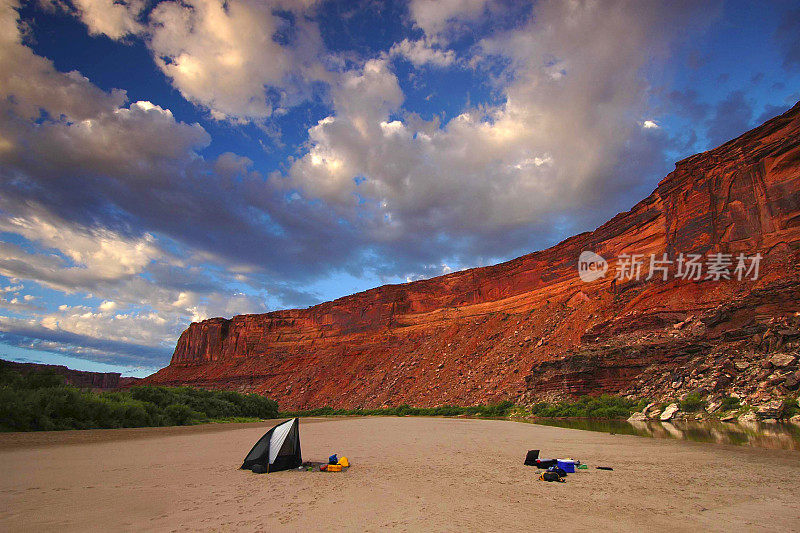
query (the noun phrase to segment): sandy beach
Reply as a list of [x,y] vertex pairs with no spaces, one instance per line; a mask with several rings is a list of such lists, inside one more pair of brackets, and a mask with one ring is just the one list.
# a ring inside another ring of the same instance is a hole
[[[301,420],[303,460],[322,460],[332,453],[348,456],[354,466],[344,473],[281,472],[262,476],[238,470],[245,453],[272,423],[0,435],[0,529],[7,531],[172,530],[271,531],[328,530],[373,531],[385,529],[454,531],[563,530],[579,531],[706,530],[723,531],[800,530],[800,455],[796,452],[706,444],[597,433],[505,421],[425,418],[353,418]],[[535,469],[521,465],[527,449],[540,448],[543,456],[570,456],[587,462],[591,469],[571,475],[564,484],[538,482]],[[613,472],[596,470],[597,465],[613,466]]]

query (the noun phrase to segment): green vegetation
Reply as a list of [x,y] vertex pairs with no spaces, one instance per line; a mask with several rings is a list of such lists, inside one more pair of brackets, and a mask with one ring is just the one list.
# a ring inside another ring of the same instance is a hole
[[647,403],[647,400],[636,400],[609,395],[602,395],[597,397],[583,396],[572,402],[561,402],[553,403],[543,402],[532,405],[529,410],[530,415],[537,418],[582,418],[605,419],[621,419],[629,417],[635,411],[642,410]]
[[684,399],[679,402],[679,406],[682,411],[687,412],[696,412],[704,409],[707,403],[699,394],[688,394]]
[[787,419],[793,416],[800,414],[800,406],[798,406],[798,396],[788,396],[784,398],[782,408],[782,417]]
[[[507,401],[485,405],[469,406],[448,405],[426,408],[405,405],[373,409],[336,409],[329,407],[308,410],[279,412],[277,403],[260,395],[179,387],[140,386],[121,391],[103,392],[82,389],[65,384],[63,377],[52,372],[32,372],[26,375],[0,367],[0,431],[52,430],[187,425],[208,422],[248,422],[281,417],[348,416],[467,416],[483,418],[504,418],[625,420],[634,412],[642,411],[650,400],[644,399],[637,400],[610,395],[580,397],[574,401],[540,402],[526,408]],[[698,395],[687,395],[679,404],[683,412],[699,412],[706,406],[707,401]],[[719,413],[745,409],[736,397],[723,397]],[[796,398],[788,397],[784,403],[784,417],[800,413]]]
[[337,409],[326,407],[310,410],[282,412],[280,417],[347,416],[468,416],[484,418],[524,418],[528,417],[543,418],[585,418],[608,419],[625,419],[634,411],[643,409],[649,403],[646,399],[634,400],[608,395],[596,397],[584,396],[573,402],[548,403],[543,401],[525,409],[508,401],[491,404],[465,407],[449,405],[429,408],[411,407],[407,405],[375,409]]
[[122,391],[102,392],[81,389],[65,384],[63,377],[51,372],[32,372],[26,375],[0,368],[0,431],[58,430],[183,425],[214,421],[247,421],[278,417],[277,402],[256,394],[241,394],[230,391],[211,391],[186,387],[163,387],[141,386]]
[[504,401],[498,403],[466,407],[448,405],[429,408],[412,407],[406,404],[395,407],[372,409],[335,409],[331,407],[325,407],[311,410],[282,412],[280,417],[346,416],[471,416],[485,418],[506,418],[515,406],[511,401]]
[[718,410],[720,412],[724,412],[738,410],[742,407],[739,398],[734,397],[730,396],[725,396],[722,400],[721,404]]

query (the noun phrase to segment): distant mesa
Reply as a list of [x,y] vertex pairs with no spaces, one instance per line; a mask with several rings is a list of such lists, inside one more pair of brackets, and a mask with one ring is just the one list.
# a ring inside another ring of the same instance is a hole
[[25,375],[32,372],[51,372],[63,376],[67,384],[82,388],[88,388],[106,390],[129,387],[138,382],[141,378],[121,377],[121,373],[109,372],[97,372],[74,370],[62,365],[54,365],[35,363],[28,363],[0,360],[0,369],[7,369]]

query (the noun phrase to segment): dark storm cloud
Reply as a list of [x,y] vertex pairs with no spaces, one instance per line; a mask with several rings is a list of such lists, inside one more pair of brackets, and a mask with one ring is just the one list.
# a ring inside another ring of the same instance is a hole
[[706,123],[707,128],[706,133],[709,148],[715,147],[739,136],[752,127],[753,112],[752,105],[746,98],[742,91],[733,91],[725,99],[716,104],[712,113]]
[[669,106],[669,110],[685,118],[698,122],[704,120],[707,116],[710,110],[710,105],[702,101],[699,94],[693,89],[688,89],[684,91],[674,90],[666,93],[665,98]]
[[800,70],[800,7],[799,9],[789,10],[783,14],[783,19],[775,35],[781,49],[783,56],[783,66],[788,70]]

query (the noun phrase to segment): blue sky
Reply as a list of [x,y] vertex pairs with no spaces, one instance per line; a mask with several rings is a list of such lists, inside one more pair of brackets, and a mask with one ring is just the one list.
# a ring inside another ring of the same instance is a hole
[[0,10],[0,357],[143,376],[167,364],[179,334],[192,320],[310,305],[386,283],[400,283],[505,260],[552,245],[577,232],[590,230],[646,196],[679,159],[715,146],[788,109],[800,99],[800,10],[795,3],[507,2],[492,0],[382,2],[250,1],[45,0],[20,3],[2,0]]

